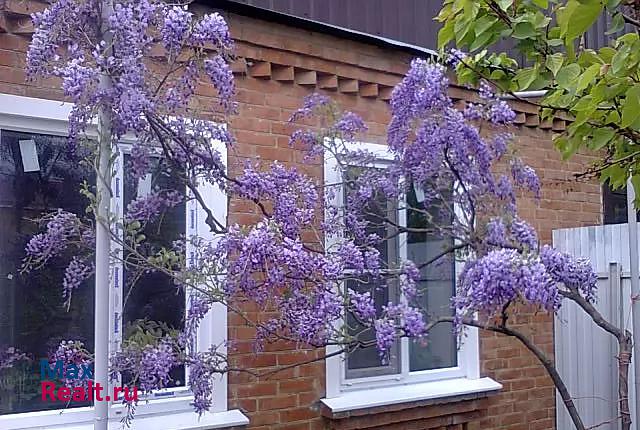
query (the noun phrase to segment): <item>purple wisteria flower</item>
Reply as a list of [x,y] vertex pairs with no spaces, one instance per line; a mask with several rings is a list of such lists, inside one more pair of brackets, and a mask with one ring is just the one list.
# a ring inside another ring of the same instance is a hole
[[312,179],[293,168],[288,168],[275,161],[268,170],[260,170],[260,166],[247,163],[241,176],[237,178],[233,190],[241,197],[254,201],[271,202],[273,206],[273,221],[279,223],[285,235],[292,237],[296,235],[313,220],[319,199],[315,184]]
[[514,159],[511,163],[511,172],[515,185],[526,189],[534,193],[534,194],[538,199],[540,196],[541,186],[539,178],[534,169],[529,166],[524,164],[520,159]]
[[364,132],[368,129],[366,125],[360,116],[351,112],[345,112],[342,116],[336,123],[334,127],[340,134],[344,139],[349,140],[353,140],[356,134]]
[[489,245],[496,246],[504,246],[507,244],[508,240],[507,228],[502,218],[497,217],[492,219],[488,222],[486,227],[487,231],[486,234],[485,239]]
[[464,52],[460,50],[453,48],[449,50],[447,57],[446,64],[450,66],[451,67],[455,68],[459,63],[467,58],[467,54]]
[[217,55],[212,58],[209,58],[204,61],[204,68],[205,72],[218,91],[221,105],[229,112],[233,112],[236,110],[237,106],[233,99],[235,95],[235,81],[230,66],[222,56]]
[[180,6],[172,6],[166,11],[161,32],[163,44],[166,50],[170,53],[178,53],[182,48],[185,40],[188,36],[188,33],[192,23],[193,15],[188,11],[186,7]]
[[597,276],[588,259],[582,258],[577,258],[565,253],[559,251],[547,245],[542,247],[540,254],[540,259],[555,282],[561,283],[570,288],[576,288],[589,302],[595,302],[596,298],[597,280]]
[[376,316],[376,311],[374,303],[370,292],[359,293],[349,289],[348,293],[351,306],[353,312],[360,321],[364,322],[368,322],[373,320]]
[[191,42],[198,46],[203,46],[208,43],[226,50],[233,48],[233,43],[228,26],[224,18],[218,12],[206,15],[195,25],[191,35]]
[[18,349],[14,347],[0,347],[0,373],[4,370],[9,369],[13,367],[18,363],[24,361],[30,361],[29,356]]
[[35,235],[28,242],[25,249],[27,256],[25,263],[25,267],[31,267],[43,265],[66,249],[69,243],[70,239],[79,234],[79,221],[76,215],[60,209],[49,218],[46,218],[46,231]]
[[388,363],[391,350],[396,341],[396,328],[393,320],[386,318],[382,319],[375,320],[374,326],[376,335],[376,344],[382,363]]
[[557,284],[547,271],[545,266],[536,258],[522,256],[516,249],[503,249],[491,251],[481,258],[467,263],[459,279],[456,296],[453,300],[458,315],[464,315],[479,311],[485,312],[490,316],[499,316],[505,305],[521,300],[529,304],[540,307],[548,311],[553,312],[559,308],[561,298],[558,292]]
[[[86,348],[83,342],[75,340],[62,340],[55,350],[51,351],[49,358],[50,365],[54,364],[58,361],[62,362],[65,369],[72,365],[80,372],[82,372],[83,366],[87,367],[91,366],[93,361],[91,355]],[[76,374],[74,378],[65,378],[61,381],[64,386],[69,387],[86,387],[90,379],[84,378],[78,378]]]
[[63,297],[65,300],[65,306],[69,308],[73,291],[77,289],[82,283],[84,281],[94,274],[94,266],[92,262],[87,262],[75,255],[65,270],[63,282]]
[[331,103],[331,99],[324,95],[317,93],[313,93],[304,98],[303,106],[295,111],[289,119],[288,122],[294,122],[304,118],[310,117],[315,111],[321,107],[329,105]]
[[214,378],[225,371],[227,367],[225,356],[218,352],[217,346],[211,346],[208,351],[198,353],[189,358],[187,363],[190,377],[189,380],[189,387],[194,397],[194,405],[195,411],[201,415],[211,407],[213,399],[213,390]]
[[170,374],[173,369],[181,364],[172,339],[166,337],[161,339],[154,345],[149,344],[142,346],[133,344],[124,347],[119,351],[113,354],[111,358],[110,371],[111,380],[115,380],[121,375],[126,375],[132,378],[132,384],[139,387],[140,390],[146,393],[167,387],[172,380]]
[[181,203],[184,199],[183,194],[174,190],[164,191],[156,189],[146,195],[140,196],[128,204],[125,216],[126,222],[130,223],[134,221],[145,223],[153,221],[164,211],[174,207]]

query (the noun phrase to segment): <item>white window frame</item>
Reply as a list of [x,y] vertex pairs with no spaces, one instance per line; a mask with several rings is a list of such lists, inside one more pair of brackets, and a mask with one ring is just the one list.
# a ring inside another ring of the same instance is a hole
[[[195,428],[220,428],[248,424],[248,418],[238,410],[227,410],[227,375],[216,376],[214,383],[212,410],[199,417],[193,410],[193,397],[186,387],[158,391],[138,405],[133,425],[137,429],[149,429],[178,427],[182,429]],[[73,105],[69,103],[0,93],[0,129],[22,132],[62,136],[68,136],[68,119]],[[93,407],[72,408],[0,415],[0,428],[10,430],[45,428],[71,428],[80,430],[93,429]],[[222,345],[226,353],[227,327],[227,310],[223,304],[215,303],[200,325],[197,343],[199,350],[207,350],[210,345]],[[205,223],[206,215],[193,198],[186,203],[187,238],[195,234],[206,240],[216,240]],[[199,186],[199,191],[204,199],[212,204],[210,208],[219,220],[227,220],[227,195],[217,187],[203,181]],[[119,335],[114,332],[115,322],[114,313],[121,310],[122,300],[114,286],[115,282],[122,289],[122,269],[116,277],[112,267],[110,298],[110,348],[117,347],[120,342]],[[122,405],[111,402],[109,413],[110,426],[117,428],[125,411]],[[122,157],[118,157],[118,161],[112,187],[123,187],[123,168]],[[122,190],[118,190],[112,201],[112,209],[121,217],[123,209],[120,203]],[[123,154],[135,139],[125,136],[119,153]],[[227,160],[226,147],[221,141],[216,141],[223,160]],[[192,252],[191,246],[187,245],[187,255]],[[88,135],[95,135],[95,130],[88,130]],[[117,249],[117,244],[112,244],[112,249]]]
[[[431,397],[443,397],[460,394],[460,382],[471,392],[496,390],[502,386],[488,378],[480,378],[479,347],[478,329],[470,327],[466,330],[464,339],[457,352],[457,366],[446,368],[410,372],[409,338],[400,339],[400,372],[396,374],[374,376],[352,379],[346,379],[346,354],[332,355],[340,351],[340,346],[333,345],[326,348],[326,353],[329,357],[326,361],[326,398],[322,400],[333,412],[408,401],[425,399]],[[344,143],[352,150],[364,150],[375,155],[381,167],[393,160],[393,156],[386,145],[362,142]],[[325,186],[342,183],[342,171],[334,155],[325,153],[324,166],[324,180]],[[336,189],[333,204],[341,208],[343,200],[343,187]],[[399,225],[406,225],[406,210],[399,210]],[[406,246],[399,245],[399,256],[401,260],[406,259]],[[326,248],[335,245],[335,238],[326,238]],[[406,243],[406,232],[399,235],[399,244]],[[404,396],[402,390],[397,390],[399,386],[408,387]],[[457,277],[461,268],[456,263],[455,268]],[[480,384],[468,384],[472,381],[480,382]],[[369,390],[364,396],[362,390]]]

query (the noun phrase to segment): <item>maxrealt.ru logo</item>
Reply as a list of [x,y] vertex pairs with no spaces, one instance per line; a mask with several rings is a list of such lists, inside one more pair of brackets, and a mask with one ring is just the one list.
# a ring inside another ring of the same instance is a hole
[[[63,360],[57,360],[52,364],[49,360],[40,359],[41,401],[62,401],[67,402],[76,401],[81,402],[92,401],[99,401],[123,400],[130,402],[138,400],[138,388],[133,386],[132,390],[128,387],[114,386],[111,394],[107,394],[108,387],[104,387],[99,383],[93,383],[93,364],[81,365],[70,364],[65,366]],[[54,381],[64,381],[59,387]]]

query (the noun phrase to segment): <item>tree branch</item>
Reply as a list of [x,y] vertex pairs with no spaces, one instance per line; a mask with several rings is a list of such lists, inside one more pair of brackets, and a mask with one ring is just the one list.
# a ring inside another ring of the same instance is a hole
[[[584,425],[571,396],[565,384],[551,359],[524,334],[514,329],[503,326],[484,324],[470,318],[462,318],[462,324],[506,335],[518,339],[529,351],[533,353],[548,373],[557,389],[577,430],[586,430]],[[439,323],[447,322],[454,323],[454,317],[443,317],[430,324],[426,329],[429,330]]]

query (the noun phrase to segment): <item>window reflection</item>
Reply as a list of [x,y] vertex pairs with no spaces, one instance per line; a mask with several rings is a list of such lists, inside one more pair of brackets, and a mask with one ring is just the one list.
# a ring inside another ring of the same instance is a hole
[[[161,334],[167,334],[183,328],[186,302],[184,289],[176,285],[170,276],[161,272],[141,273],[135,265],[124,263],[124,283],[125,287],[123,307],[123,322],[125,329],[125,336],[138,326],[153,327]],[[145,225],[143,231],[146,239],[140,252],[144,255],[151,256],[163,247],[168,249],[172,248],[173,241],[184,240],[186,229],[186,206],[185,201],[167,210],[160,218]],[[170,190],[184,192],[184,185],[178,176],[171,171],[165,164],[156,160],[155,167],[149,177],[137,180],[125,172],[130,160],[128,154],[125,158],[124,205],[125,211],[129,203],[137,197],[147,194],[151,189]],[[173,387],[185,385],[185,370],[182,366],[171,373]],[[125,261],[129,260],[125,254]]]
[[[431,206],[428,210],[421,209],[422,205],[417,200],[415,191],[413,187],[407,196],[407,227],[425,230],[421,232],[411,232],[407,234],[407,258],[419,265],[435,257],[452,245],[452,239],[437,232],[436,226],[446,226],[450,224],[450,216],[448,210],[437,205]],[[450,301],[455,291],[455,267],[453,258],[447,256],[421,269],[421,279],[418,285],[418,297],[419,307],[426,310],[427,318],[435,318],[453,315]],[[410,340],[410,371],[416,371],[452,367],[457,365],[457,348],[451,323],[443,323],[433,328],[429,333],[425,342],[418,340]]]
[[[0,347],[13,346],[28,354],[34,359],[46,358],[51,350],[56,348],[60,341],[70,339],[82,341],[89,350],[93,350],[93,279],[88,279],[75,291],[70,311],[66,312],[63,306],[62,289],[63,273],[71,255],[62,255],[54,259],[41,269],[27,274],[20,274],[19,270],[25,255],[24,248],[31,236],[39,231],[36,219],[59,208],[81,215],[85,214],[86,200],[79,192],[82,181],[93,182],[93,171],[80,161],[84,158],[81,148],[70,152],[66,138],[39,134],[0,130],[0,227]],[[29,364],[6,370],[0,374],[0,414],[61,408],[59,403],[40,401],[39,374],[35,373],[33,365]],[[35,147],[35,154],[30,154],[28,146]],[[75,401],[72,406],[84,406]]]

